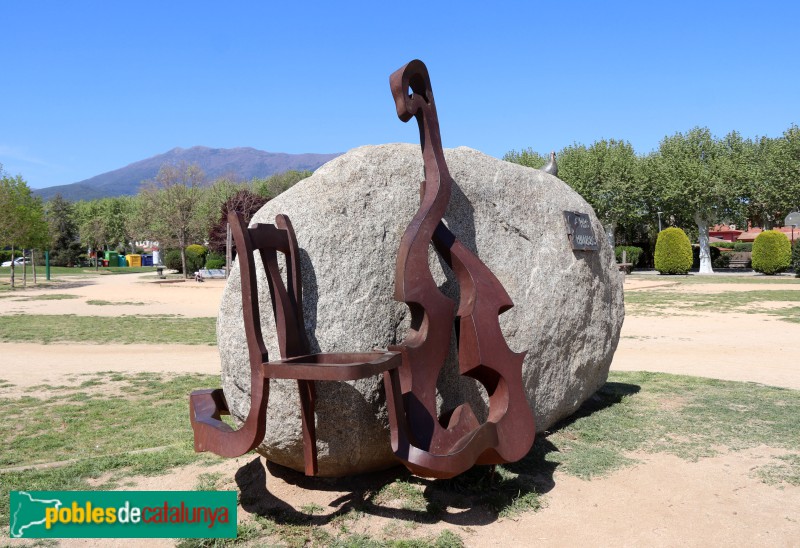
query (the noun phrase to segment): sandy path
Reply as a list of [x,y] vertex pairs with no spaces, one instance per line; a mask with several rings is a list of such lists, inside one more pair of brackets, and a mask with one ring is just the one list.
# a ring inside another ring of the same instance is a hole
[[[410,525],[407,537],[435,536],[445,528],[460,535],[468,547],[505,546],[511,547],[548,546],[797,546],[800,538],[800,487],[767,485],[752,476],[752,469],[768,464],[778,451],[764,446],[691,462],[667,454],[636,454],[639,465],[618,471],[606,477],[586,481],[557,472],[553,476],[554,486],[544,497],[544,509],[497,521],[491,515],[468,508],[452,508],[434,524],[415,526],[406,513],[394,515],[384,507],[377,514],[368,508],[360,518],[346,523],[351,534],[367,534],[377,539],[392,521]],[[316,519],[323,523],[351,498],[349,492],[323,482],[320,486],[291,472],[283,479],[272,474],[262,459],[251,454],[212,465],[193,465],[181,468],[166,476],[131,478],[130,490],[173,490],[192,489],[201,473],[221,473],[221,489],[236,489],[233,477],[239,472],[261,480],[260,497],[268,507],[299,508],[312,503],[323,507]],[[64,546],[97,546],[96,541],[63,541]],[[239,507],[239,521],[250,519],[250,514]],[[156,541],[152,546],[170,546],[170,541]],[[107,546],[125,546],[124,542],[113,542]]]
[[629,314],[625,318],[620,341],[611,366],[612,370],[665,372],[740,381],[750,381],[800,390],[800,365],[797,359],[797,352],[800,347],[800,324],[785,322],[764,314],[726,314],[638,316]]
[[[183,282],[157,283],[151,274],[124,274],[86,277],[61,277],[59,283],[45,289],[39,288],[18,291],[12,296],[5,295],[0,300],[0,314],[70,314],[100,316],[175,314],[188,317],[217,317],[225,280],[207,280],[201,283],[190,280]],[[47,294],[71,294],[77,298],[58,300],[27,300],[33,297]],[[88,300],[110,301],[111,305],[89,305]],[[120,304],[125,302],[142,304]]]
[[17,391],[21,393],[28,387],[42,384],[59,385],[73,385],[76,381],[68,379],[71,375],[96,373],[102,371],[139,372],[191,373],[219,374],[221,370],[217,346],[187,345],[148,345],[142,344],[120,345],[97,345],[59,344],[41,345],[26,343],[0,343],[0,378],[16,386],[12,391],[4,390],[3,395],[8,396]]
[[513,522],[503,521],[496,526],[473,528],[476,534],[463,537],[469,546],[782,546],[797,546],[800,541],[800,487],[786,486],[783,490],[763,484],[750,476],[750,469],[766,464],[772,451],[767,447],[749,451],[732,453],[691,463],[669,455],[646,455],[644,464],[622,470],[604,478],[587,481],[559,474],[555,476],[556,487],[546,496],[547,507],[539,512],[525,514]]
[[[733,545],[800,546],[800,486],[768,486],[752,476],[754,469],[767,463],[777,451],[763,447],[690,462],[668,455],[635,455],[642,463],[588,482],[555,471],[553,488],[544,497],[546,508],[511,519],[494,520],[484,513],[478,515],[468,509],[455,509],[435,525],[424,525],[396,520],[409,525],[409,537],[435,535],[444,527],[458,533],[468,546],[708,546]],[[627,316],[612,369],[659,371],[755,382],[800,389],[800,367],[796,363],[800,325],[783,322],[764,314]],[[38,384],[73,384],[70,375],[102,371],[152,371],[220,373],[216,346],[142,345],[0,344],[0,377],[22,388]],[[157,285],[127,275],[75,281],[74,287],[55,288],[46,291],[79,295],[77,299],[58,301],[17,301],[7,298],[0,299],[0,315],[18,310],[29,313],[78,314],[160,313],[215,317],[223,285],[222,281]],[[193,489],[200,473],[218,471],[229,481],[223,488],[235,488],[231,478],[243,467],[256,468],[264,461],[250,454],[238,459],[222,460],[212,467],[197,465],[176,469],[166,476],[133,478],[133,489]],[[319,503],[325,516],[335,511],[346,492],[298,481],[290,475],[283,479],[266,472],[265,488],[279,503],[297,508],[310,503]],[[713,285],[680,286],[680,291],[734,291],[800,289],[792,285],[735,284]],[[348,525],[353,533],[366,533],[378,538],[390,519],[368,513]],[[66,546],[169,546],[171,540],[137,541],[62,540]],[[626,283],[626,290],[676,290],[672,283],[648,279]],[[90,306],[84,302],[89,299],[147,302],[145,306]],[[36,291],[25,291],[20,296],[34,295]]]

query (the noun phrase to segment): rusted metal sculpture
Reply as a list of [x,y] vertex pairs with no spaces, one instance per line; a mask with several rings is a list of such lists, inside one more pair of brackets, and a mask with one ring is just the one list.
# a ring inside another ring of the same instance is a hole
[[[304,444],[304,463],[306,475],[316,475],[318,470],[314,413],[316,395],[315,381],[336,381],[353,380],[378,374],[399,367],[401,360],[398,353],[385,351],[354,353],[310,353],[303,320],[301,274],[297,242],[289,217],[277,215],[275,224],[258,224],[249,229],[240,214],[231,211],[228,218],[236,244],[240,268],[243,315],[251,369],[251,404],[246,419],[239,429],[235,430],[219,419],[230,412],[222,389],[197,390],[190,395],[190,418],[194,433],[195,451],[210,451],[225,457],[239,456],[257,447],[264,439],[270,379],[296,379],[298,383]],[[256,249],[263,263],[271,296],[281,360],[270,361],[262,336],[255,265]],[[287,289],[280,274],[276,252],[286,255]]]
[[[390,84],[399,117],[404,123],[415,117],[419,126],[425,177],[421,185],[420,207],[402,237],[396,265],[395,299],[409,305],[412,325],[402,345],[389,348],[402,354],[402,367],[385,371],[384,377],[394,453],[414,474],[448,479],[476,465],[518,461],[529,451],[535,436],[534,419],[523,389],[521,374],[524,353],[515,353],[507,345],[500,328],[498,316],[512,307],[513,303],[498,280],[486,266],[455,237],[441,221],[447,208],[453,183],[444,158],[435,104],[427,68],[421,61],[415,59],[391,75]],[[437,417],[436,386],[439,373],[449,353],[451,331],[455,322],[458,347],[459,372],[481,382],[490,396],[487,422],[480,424],[468,402]],[[428,251],[431,240],[439,254],[455,273],[461,292],[459,306],[440,291],[429,268]]]

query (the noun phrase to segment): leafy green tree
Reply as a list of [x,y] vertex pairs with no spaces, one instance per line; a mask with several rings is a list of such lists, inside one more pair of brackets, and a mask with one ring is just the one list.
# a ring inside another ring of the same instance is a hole
[[667,214],[684,219],[690,216],[697,226],[700,249],[700,274],[713,274],[709,242],[709,227],[714,223],[742,217],[745,203],[743,197],[746,174],[740,168],[746,153],[746,147],[741,137],[734,131],[721,140],[714,137],[707,128],[694,128],[685,134],[679,133],[664,138],[659,145],[659,153],[654,162],[660,194]]
[[[0,164],[0,246],[11,246],[13,260],[15,248],[22,248],[24,256],[24,250],[47,246],[47,226],[41,200],[33,195],[25,180],[19,175],[12,177],[4,172]],[[15,288],[15,269],[12,262],[11,271],[11,286]]]
[[[503,156],[503,160],[529,167],[536,169],[540,169],[547,163],[547,158],[541,154],[535,151],[531,147],[520,151],[513,150],[507,153]],[[559,158],[559,164],[562,162]]]
[[46,217],[48,224],[50,257],[52,265],[61,266],[72,266],[78,263],[82,249],[79,240],[79,233],[74,205],[57,193],[46,205]]
[[298,182],[312,175],[312,172],[307,170],[302,171],[290,170],[283,173],[274,175],[261,179],[255,179],[251,180],[250,184],[254,192],[269,199],[273,198],[291,187]]
[[758,162],[754,162],[757,169],[750,193],[756,214],[761,220],[760,225],[767,229],[781,223],[788,213],[800,210],[800,127],[793,125],[783,133],[782,137],[775,139],[763,138],[760,142]]
[[[640,160],[629,142],[613,139],[609,140],[601,139],[588,147],[576,143],[561,150],[558,154],[559,177],[589,202],[605,229],[607,238],[613,248],[615,244],[615,233],[618,227],[638,222],[646,215],[648,209],[641,183],[640,170]],[[520,152],[512,151],[503,156],[505,160],[538,169],[545,165],[547,158],[529,148]]]
[[178,165],[163,164],[154,181],[146,183],[140,194],[145,207],[150,211],[150,225],[148,229],[152,239],[158,240],[163,249],[167,247],[174,247],[180,249],[182,268],[185,277],[189,277],[186,260],[186,246],[205,237],[207,217],[203,215],[202,204],[202,185],[204,181],[204,174],[197,165],[182,163]]

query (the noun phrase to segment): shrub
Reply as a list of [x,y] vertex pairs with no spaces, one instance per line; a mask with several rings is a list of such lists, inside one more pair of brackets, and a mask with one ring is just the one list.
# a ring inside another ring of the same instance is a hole
[[736,244],[733,242],[714,242],[710,243],[711,248],[712,247],[727,249],[734,249]]
[[636,266],[643,252],[642,248],[634,246],[615,246],[615,253],[616,261],[620,263],[622,262],[623,251],[626,252],[626,256],[627,262],[633,264],[631,265]]
[[655,267],[658,272],[662,274],[686,274],[690,269],[692,265],[692,247],[690,242],[684,231],[679,228],[671,227],[662,231],[658,234],[654,256]]
[[193,244],[186,247],[187,253],[191,253],[205,260],[208,250],[204,246],[197,244]]
[[713,260],[712,261],[712,268],[728,268],[730,264],[731,260],[731,253],[721,253],[719,257]]
[[[190,274],[203,268],[204,264],[204,259],[205,253],[202,254],[198,253],[198,248],[205,252],[205,247],[197,245],[191,245],[186,248],[186,262],[187,270]],[[183,272],[180,250],[170,250],[165,253],[163,261],[167,268],[176,270],[181,273]]]
[[[693,259],[692,268],[698,269],[700,265],[699,252],[699,245],[693,245],[692,248]],[[721,255],[721,251],[716,247],[712,246],[710,249],[710,256],[712,263],[712,267],[715,267]]]
[[751,252],[753,244],[750,242],[735,242],[734,245],[734,251],[739,252]]
[[763,273],[767,275],[773,275],[781,272],[785,270],[790,266],[792,252],[790,243],[786,235],[781,232],[774,230],[769,230],[761,233],[757,236],[753,244],[752,257],[752,266],[755,271]]
[[796,240],[793,247],[792,252],[792,263],[795,274],[796,277],[800,277],[800,240]]
[[168,250],[163,255],[163,264],[169,269],[176,270],[182,273],[182,266],[181,255],[179,250]]
[[224,268],[225,264],[225,256],[221,254],[213,252],[209,252],[206,257],[206,265],[205,265],[207,269],[219,269]]

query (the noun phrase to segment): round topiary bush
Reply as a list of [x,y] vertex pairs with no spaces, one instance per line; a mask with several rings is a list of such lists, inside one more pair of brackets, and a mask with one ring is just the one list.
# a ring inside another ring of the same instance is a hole
[[661,274],[686,274],[691,269],[693,260],[692,246],[686,234],[682,229],[675,227],[670,227],[662,231],[658,234],[654,256],[655,269]]
[[186,247],[186,251],[195,255],[205,260],[206,256],[208,252],[207,248],[199,244],[192,244]]
[[758,235],[753,243],[752,254],[752,269],[767,275],[772,275],[785,271],[791,264],[791,246],[789,240],[786,235],[781,232],[774,230],[765,231]]

